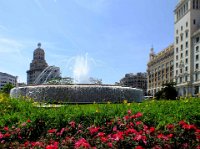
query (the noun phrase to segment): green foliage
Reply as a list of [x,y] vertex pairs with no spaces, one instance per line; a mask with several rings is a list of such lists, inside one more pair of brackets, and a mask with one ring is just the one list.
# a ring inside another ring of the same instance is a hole
[[162,91],[158,91],[155,95],[156,99],[163,99],[172,100],[176,100],[177,95],[178,95],[175,87],[175,83],[173,82],[168,83],[164,84],[162,89],[160,90]]
[[195,124],[198,126],[200,125],[200,98],[189,98],[182,100],[175,101],[167,100],[149,100],[142,103],[130,103],[114,104],[110,103],[106,104],[99,104],[77,105],[66,105],[59,107],[49,107],[47,104],[46,107],[36,107],[41,104],[33,104],[33,102],[22,99],[12,99],[4,95],[0,94],[0,127],[5,125],[12,126],[13,124],[22,123],[28,119],[30,119],[36,125],[40,121],[45,122],[44,127],[40,128],[43,129],[57,128],[59,129],[63,127],[67,123],[73,120],[85,126],[88,126],[92,124],[98,125],[106,123],[109,119],[121,117],[122,118],[129,109],[134,113],[141,112],[144,114],[142,121],[148,125],[154,126],[158,128],[162,128],[169,123],[176,123],[182,120]]
[[2,92],[8,94],[9,94],[11,89],[15,87],[10,83],[8,83],[4,85],[2,89]]

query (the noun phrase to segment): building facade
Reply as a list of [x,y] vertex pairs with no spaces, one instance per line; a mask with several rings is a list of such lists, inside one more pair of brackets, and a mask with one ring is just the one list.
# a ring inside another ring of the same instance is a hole
[[147,91],[148,95],[150,95],[154,96],[156,92],[160,91],[162,89],[162,85],[166,83],[173,82],[174,74],[174,48],[173,44],[172,44],[157,54],[154,53],[154,49],[152,47],[149,57],[149,61],[147,65]]
[[15,76],[5,73],[0,72],[0,91],[4,86],[5,84],[10,83],[14,86],[16,86],[17,82],[17,76]]
[[35,81],[38,76],[42,73],[44,69],[48,67],[48,63],[47,65],[45,58],[45,53],[43,49],[42,50],[41,45],[42,44],[38,43],[38,48],[34,50],[33,57],[33,59],[31,63],[30,64],[30,70],[27,71],[27,85],[34,84]]
[[200,65],[199,56],[199,40],[200,18],[200,0],[180,0],[176,7],[174,11],[175,18],[174,45],[174,77],[177,84],[177,87],[178,95],[181,96],[193,95],[199,93],[199,89],[200,85],[199,78]]
[[128,73],[130,74],[125,74],[125,77],[120,80],[120,85],[128,87],[137,88],[142,89],[144,93],[144,95],[147,95],[147,74],[145,73],[136,73],[138,74]]

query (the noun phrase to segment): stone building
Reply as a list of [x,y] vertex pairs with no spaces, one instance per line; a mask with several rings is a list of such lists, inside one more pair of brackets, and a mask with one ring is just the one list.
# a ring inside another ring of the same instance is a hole
[[120,80],[120,85],[128,87],[137,88],[142,89],[144,93],[145,96],[147,93],[147,77],[146,73],[140,73],[142,72],[135,74],[131,73],[127,74],[125,74],[125,77]]
[[175,18],[174,45],[174,77],[177,84],[177,88],[179,96],[192,95],[199,93],[200,89],[200,69],[199,48],[200,40],[199,42],[200,22],[200,0],[180,0],[176,7],[174,11]]
[[147,65],[147,89],[148,95],[150,95],[154,96],[156,92],[160,91],[162,87],[162,85],[166,83],[173,82],[174,74],[173,75],[174,67],[174,48],[173,44],[172,44],[157,54],[154,53],[154,49],[152,47],[149,57],[149,61]]
[[30,64],[30,70],[27,71],[27,82],[28,86],[30,84],[34,84],[34,82],[36,79],[41,73],[44,69],[48,67],[48,63],[47,65],[45,58],[45,53],[43,49],[41,47],[41,43],[38,43],[38,48],[34,50],[33,57],[33,59],[31,63]]
[[10,83],[14,86],[16,86],[17,82],[17,76],[14,76],[6,73],[0,72],[0,91],[4,86],[5,84]]

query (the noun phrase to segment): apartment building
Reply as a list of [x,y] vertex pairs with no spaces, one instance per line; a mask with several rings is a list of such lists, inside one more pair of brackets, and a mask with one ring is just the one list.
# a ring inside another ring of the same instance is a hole
[[120,85],[128,87],[138,88],[143,90],[145,96],[146,94],[147,96],[147,74],[145,73],[140,73],[142,72],[135,74],[132,73],[126,74],[125,73],[125,77],[120,80]]
[[177,84],[177,87],[178,95],[181,96],[193,95],[199,93],[199,85],[200,87],[199,78],[200,65],[199,56],[199,40],[200,18],[200,0],[180,0],[176,7],[174,11],[175,19],[174,34],[174,77]]
[[0,91],[4,86],[5,84],[10,83],[14,86],[16,86],[17,82],[17,77],[6,73],[0,72]]
[[160,91],[162,89],[162,85],[166,83],[173,82],[174,76],[174,47],[172,43],[171,45],[164,49],[162,51],[157,54],[155,54],[153,47],[149,55],[149,61],[147,65],[147,91],[148,95],[150,95],[154,96],[156,92]]

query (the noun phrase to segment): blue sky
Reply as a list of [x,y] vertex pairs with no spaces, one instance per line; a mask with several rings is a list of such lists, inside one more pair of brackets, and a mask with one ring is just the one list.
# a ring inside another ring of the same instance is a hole
[[46,53],[46,60],[49,65],[54,65],[60,67],[63,77],[68,76],[72,76],[73,68],[73,59],[78,56],[88,56],[89,70],[89,76],[96,78],[102,79],[103,83],[112,84],[118,81],[127,73],[145,72],[147,67],[146,65],[149,59],[150,48],[153,46],[156,52],[158,52],[173,42],[174,26],[174,17],[173,11],[177,3],[177,0],[164,1],[158,0],[70,0],[0,0],[0,71],[12,74],[19,77],[19,82],[26,82],[26,72],[33,57],[33,52],[38,42],[42,42],[42,47]]

